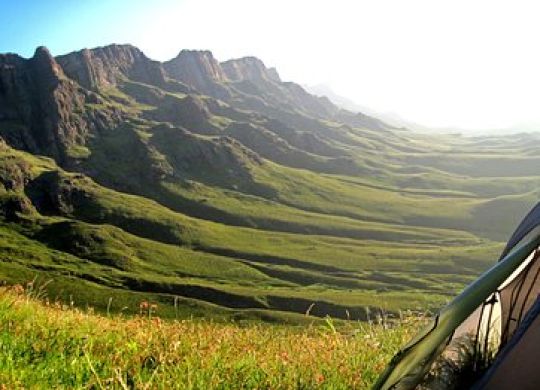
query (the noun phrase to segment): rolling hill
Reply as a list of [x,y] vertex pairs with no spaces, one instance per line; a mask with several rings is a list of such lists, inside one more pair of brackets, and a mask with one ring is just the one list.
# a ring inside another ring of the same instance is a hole
[[0,201],[0,278],[10,284],[37,278],[47,283],[48,294],[98,308],[137,312],[140,300],[161,301],[163,314],[277,321],[303,322],[305,314],[366,320],[372,311],[433,308],[441,304],[493,262],[515,225],[540,196],[539,134],[473,137],[421,134],[392,126],[370,116],[338,108],[327,99],[309,94],[298,84],[282,81],[277,71],[252,56],[219,63],[209,51],[183,51],[165,64],[150,59],[131,45],[112,45],[54,57],[41,46],[29,60],[14,54],[0,55]]

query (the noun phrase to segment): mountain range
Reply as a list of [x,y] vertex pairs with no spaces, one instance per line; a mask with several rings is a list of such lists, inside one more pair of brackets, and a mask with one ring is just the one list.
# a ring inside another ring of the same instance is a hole
[[163,63],[149,59],[141,50],[129,45],[110,45],[55,57],[42,46],[28,60],[15,54],[0,54],[0,279],[12,284],[37,278],[46,284],[49,295],[102,309],[137,311],[140,300],[161,302],[161,314],[300,322],[313,315],[366,320],[372,312],[436,307],[492,263],[510,231],[540,194],[540,134],[472,137],[417,133],[365,114],[340,108],[325,97],[312,95],[297,83],[282,81],[277,71],[253,56],[218,62],[210,51],[182,50],[177,57]]

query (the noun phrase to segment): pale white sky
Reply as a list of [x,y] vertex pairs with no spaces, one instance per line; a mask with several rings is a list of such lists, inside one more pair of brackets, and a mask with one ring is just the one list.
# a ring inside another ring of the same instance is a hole
[[180,48],[210,49],[219,60],[248,55],[258,56],[269,66],[276,66],[283,79],[311,85],[325,83],[337,92],[361,104],[382,112],[392,111],[407,119],[431,126],[455,126],[469,128],[501,128],[523,123],[540,123],[540,3],[535,1],[419,0],[327,1],[305,0],[203,0],[140,2],[133,0],[133,12],[124,19],[115,18],[122,29],[122,34],[112,35],[112,40],[134,43],[153,59],[165,60],[175,56]]

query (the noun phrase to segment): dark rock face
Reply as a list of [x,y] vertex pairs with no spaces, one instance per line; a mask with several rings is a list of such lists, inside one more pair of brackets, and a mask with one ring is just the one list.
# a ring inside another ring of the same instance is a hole
[[8,129],[1,128],[4,137],[8,143],[35,153],[47,154],[62,161],[64,156],[65,148],[80,142],[85,138],[87,127],[79,114],[84,109],[85,95],[78,85],[64,75],[62,69],[45,47],[39,47],[33,57],[27,60],[15,55],[0,55],[0,120],[17,125]]
[[[17,119],[20,114],[27,116],[31,114],[22,110],[24,103],[30,99],[25,89],[30,82],[27,70],[27,61],[17,55],[11,54],[0,55],[0,120],[12,120]],[[11,100],[8,102],[8,97]]]
[[228,80],[225,73],[216,59],[215,59],[210,51],[202,51],[182,50],[176,58],[164,63],[164,67],[167,73],[170,77],[180,81],[206,94],[220,98],[225,99],[230,97],[230,92],[221,84]]
[[327,99],[308,94],[298,83],[282,82],[275,69],[266,67],[262,61],[254,57],[247,57],[219,63],[209,51],[182,50],[176,58],[164,63],[151,60],[138,49],[130,45],[110,45],[93,49],[85,49],[54,58],[45,47],[38,48],[32,58],[26,59],[14,54],[0,55],[0,136],[12,147],[52,157],[62,166],[69,169],[84,165],[84,159],[91,155],[93,146],[99,144],[98,139],[128,120],[133,122],[142,121],[166,122],[198,134],[211,135],[220,134],[224,121],[250,122],[279,121],[279,125],[247,127],[236,126],[233,137],[261,151],[290,144],[286,150],[301,149],[305,161],[304,151],[331,157],[342,155],[329,145],[324,138],[335,139],[340,136],[317,119],[333,119],[355,127],[385,128],[384,123],[367,116],[340,110]]
[[62,67],[67,76],[75,80],[82,86],[87,89],[93,90],[110,85],[115,85],[120,78],[125,77],[137,81],[158,86],[163,86],[166,82],[163,68],[159,62],[150,60],[138,49],[129,45],[111,45],[90,50],[85,49],[62,56],[57,57],[57,61]]
[[50,171],[42,174],[27,184],[25,192],[28,197],[39,212],[45,215],[71,215],[75,205],[81,204],[88,195],[76,185],[76,181],[81,177],[64,177],[57,171]]

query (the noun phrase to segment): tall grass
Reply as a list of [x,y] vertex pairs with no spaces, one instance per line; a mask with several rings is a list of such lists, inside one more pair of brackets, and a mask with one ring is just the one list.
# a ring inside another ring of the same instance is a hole
[[0,289],[0,383],[9,388],[52,388],[229,389],[304,389],[308,388],[357,389],[369,388],[389,359],[417,328],[418,320],[405,320],[395,325],[361,323],[335,324],[329,319],[325,324],[300,327],[254,323],[216,323],[200,320],[163,321],[157,315],[160,309],[149,302],[142,302],[140,315],[132,317],[94,315],[91,309],[81,310],[59,302],[49,302],[45,297],[38,301],[33,295],[33,285]]

